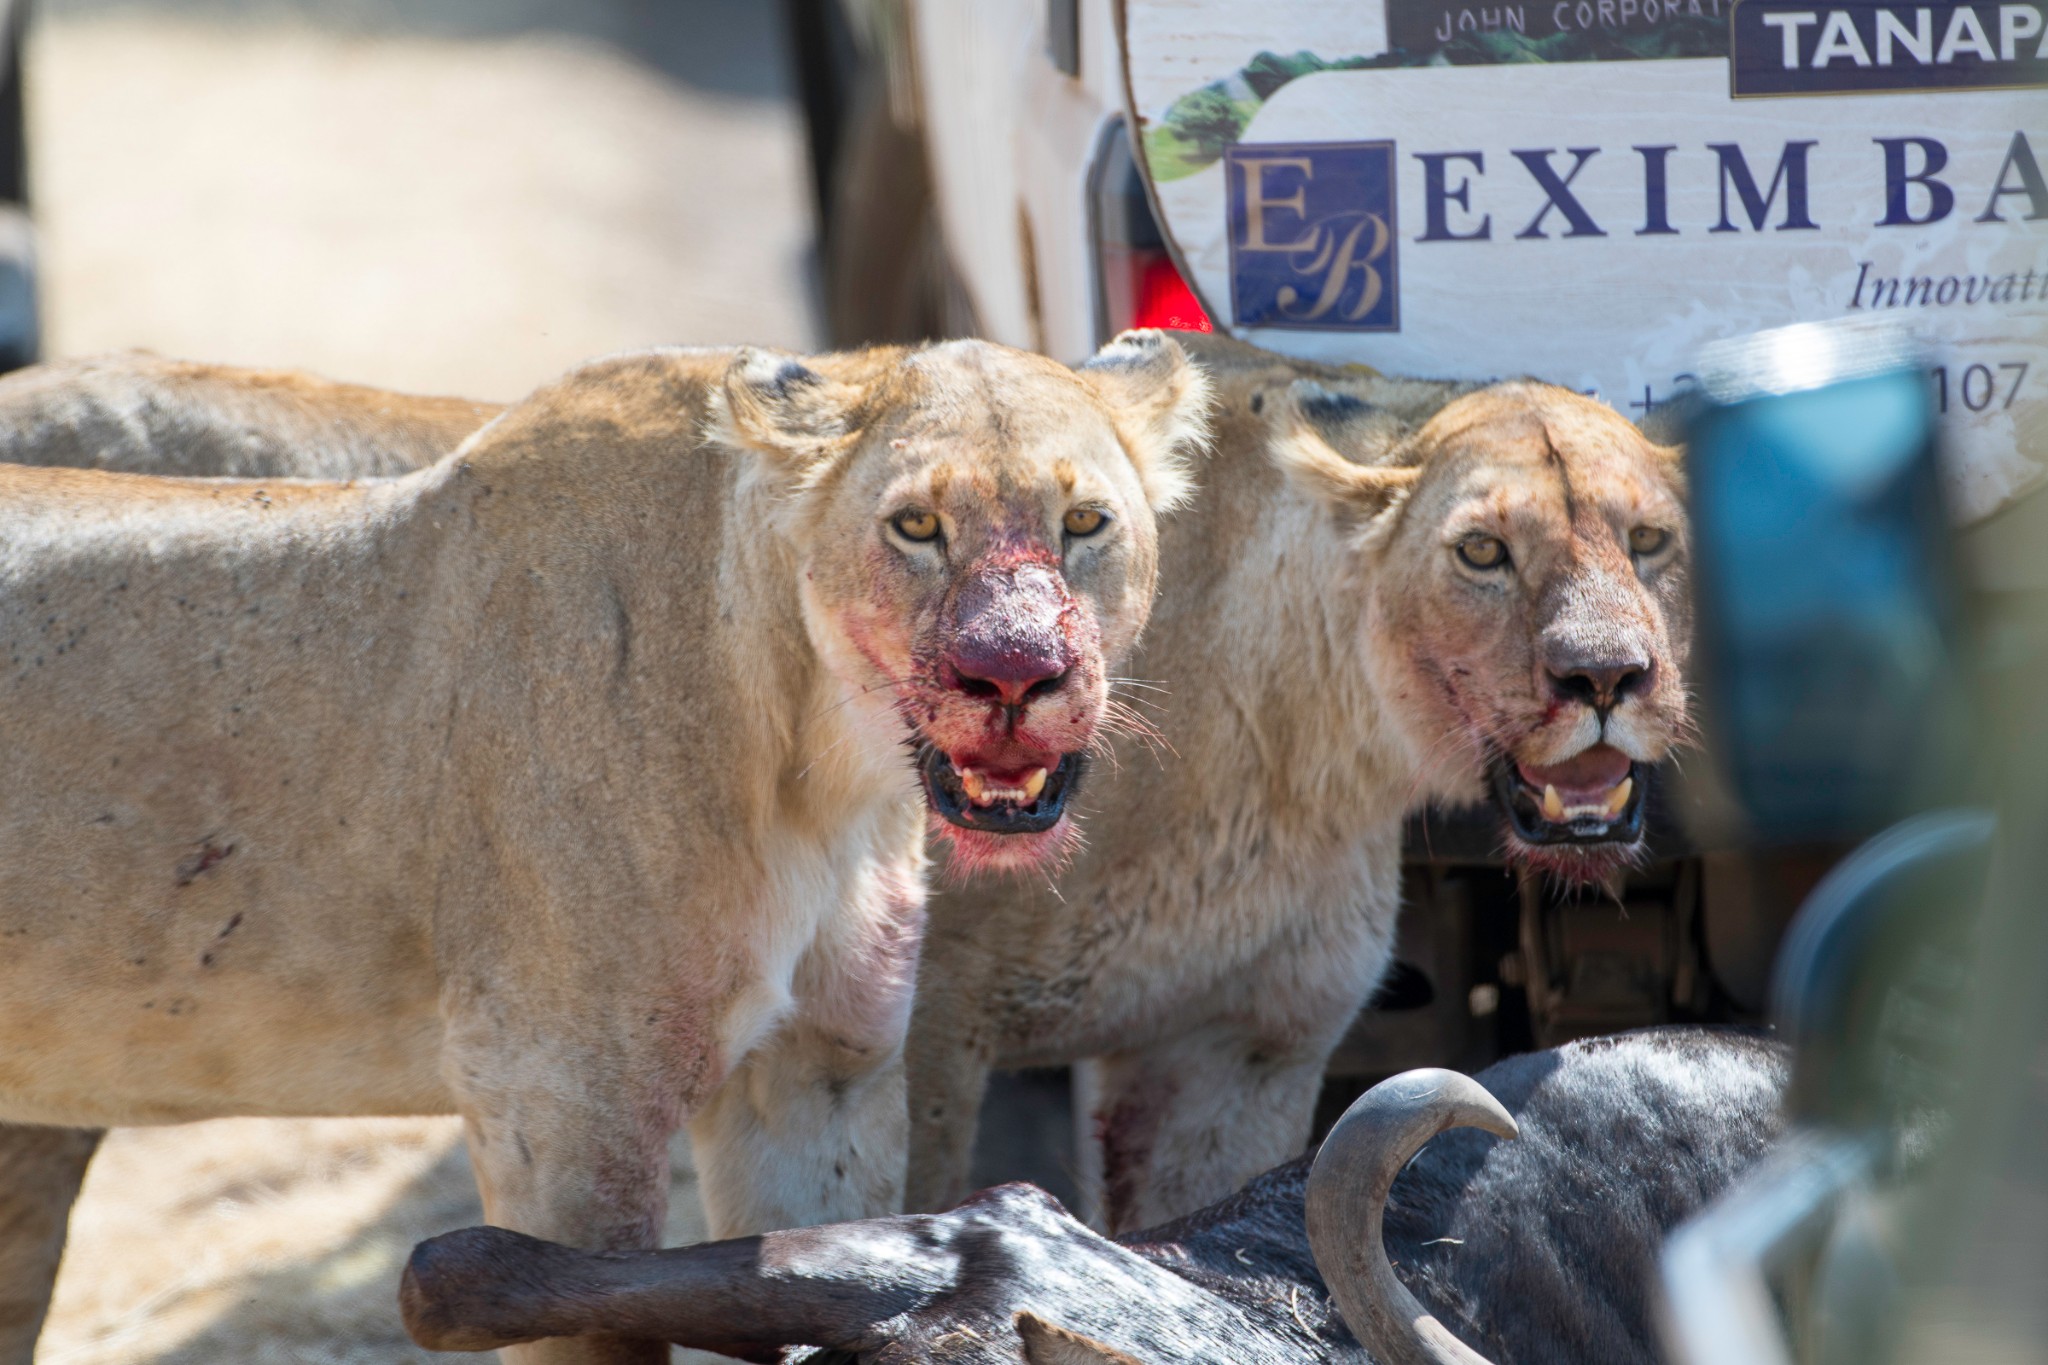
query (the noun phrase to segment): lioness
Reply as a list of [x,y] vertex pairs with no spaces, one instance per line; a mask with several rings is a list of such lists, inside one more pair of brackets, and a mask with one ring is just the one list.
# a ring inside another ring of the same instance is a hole
[[0,462],[172,475],[339,478],[405,475],[437,459],[502,410],[504,405],[457,398],[417,396],[340,383],[296,371],[251,369],[182,361],[136,351],[43,363],[0,376]]
[[[717,1235],[882,1213],[900,1201],[904,1119],[900,1052],[922,919],[925,825],[938,822],[972,863],[1030,867],[1058,855],[1087,750],[1100,739],[1108,677],[1145,621],[1157,570],[1154,512],[1182,494],[1181,449],[1201,431],[1203,381],[1170,339],[1138,332],[1078,371],[978,342],[827,357],[673,349],[598,362],[504,413],[450,456],[411,476],[362,485],[172,480],[61,469],[0,468],[0,621],[9,675],[0,726],[0,1120],[83,1129],[237,1114],[461,1113],[490,1220],[594,1249],[649,1246],[661,1224],[668,1133],[689,1122]],[[4,1359],[28,1356],[90,1140],[15,1127],[0,1145]],[[658,1344],[583,1340],[522,1348],[521,1360],[665,1360]]]

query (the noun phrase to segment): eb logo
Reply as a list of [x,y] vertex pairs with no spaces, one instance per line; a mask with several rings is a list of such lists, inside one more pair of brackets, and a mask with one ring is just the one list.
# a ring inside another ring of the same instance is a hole
[[1399,331],[1394,142],[1349,143],[1239,144],[1226,151],[1233,316],[1239,325],[1320,330]]

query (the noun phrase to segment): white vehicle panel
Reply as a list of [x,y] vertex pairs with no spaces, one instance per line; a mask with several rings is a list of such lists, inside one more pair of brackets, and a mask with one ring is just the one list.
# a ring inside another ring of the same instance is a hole
[[[1448,42],[1512,12],[1527,26],[1573,25],[1574,3],[1462,7],[1426,0],[1130,0],[1125,11],[1130,100],[1163,225],[1189,279],[1217,324],[1277,350],[1404,373],[1472,377],[1530,372],[1583,389],[1637,414],[1670,398],[1706,341],[1797,321],[1879,315],[1907,324],[1930,349],[1945,410],[1953,512],[1977,520],[2040,480],[2048,432],[2048,206],[2037,203],[2038,158],[2048,158],[2048,103],[2037,90],[1952,88],[1733,99],[1728,56],[1546,60],[1525,55],[1488,64],[1405,64],[1432,22]],[[1729,11],[1717,0],[1666,0],[1659,21],[1694,45],[1728,44]],[[2030,6],[1983,4],[1986,41],[2026,59],[2037,31]],[[1789,25],[1807,41],[1786,81],[1829,80],[1803,11],[1766,20],[1770,43]],[[1663,40],[1644,23],[1584,37],[1585,44]],[[1655,0],[1588,0],[1588,15],[1640,13]],[[1390,52],[1390,31],[1403,22],[1411,49]],[[1967,19],[1957,21],[1963,58],[1973,44]]]

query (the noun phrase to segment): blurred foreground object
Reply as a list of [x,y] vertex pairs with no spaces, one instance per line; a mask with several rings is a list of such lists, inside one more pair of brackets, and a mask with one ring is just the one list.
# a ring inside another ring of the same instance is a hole
[[1681,1365],[1845,1365],[1849,1362],[2036,1361],[2048,1356],[2048,1166],[2048,1014],[2038,980],[2048,945],[2039,889],[2048,879],[2048,592],[2048,544],[2036,539],[1989,586],[1960,579],[1940,503],[1928,375],[1903,339],[1863,327],[1789,328],[1716,349],[1703,367],[1708,401],[1694,422],[1691,454],[1704,676],[1717,751],[1753,829],[1796,837],[1851,837],[1893,822],[1843,861],[1806,899],[1779,955],[1772,1014],[1795,1049],[1791,1135],[1773,1159],[1671,1239],[1664,1268],[1669,1347]]
[[23,40],[29,14],[29,0],[0,0],[0,372],[35,363],[41,352],[34,226],[29,216],[22,60]]
[[1958,606],[1936,450],[1937,408],[1916,349],[1896,328],[1811,324],[1771,331],[1704,350],[1700,366],[1708,400],[1689,431],[1687,465],[1695,532],[1703,691],[1719,752],[1748,817],[1748,836],[1764,842],[1863,837],[1900,815],[1952,799],[1965,712],[1956,653]]

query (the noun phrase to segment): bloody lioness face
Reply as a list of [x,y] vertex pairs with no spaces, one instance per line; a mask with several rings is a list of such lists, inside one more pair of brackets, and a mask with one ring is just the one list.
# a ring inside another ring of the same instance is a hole
[[[956,343],[903,354],[861,394],[836,468],[808,491],[804,593],[814,632],[847,687],[887,697],[934,822],[964,868],[1028,866],[1057,855],[1072,831],[1071,804],[1104,721],[1109,673],[1144,625],[1157,574],[1155,511],[1180,493],[1177,448],[1200,428],[1201,380],[1173,343],[1155,334],[1131,334],[1077,371],[985,343]],[[829,381],[790,379],[806,399]]]
[[[1358,486],[1353,501],[1378,499],[1360,542],[1372,568],[1365,623],[1378,690],[1393,707],[1420,760],[1425,788],[1452,799],[1492,799],[1510,856],[1574,880],[1598,879],[1639,853],[1652,770],[1688,727],[1682,672],[1688,631],[1686,532],[1677,452],[1655,445],[1611,409],[1567,390],[1518,381],[1495,385],[1454,400],[1400,443],[1392,463]],[[1339,436],[1353,424],[1340,411],[1319,425]]]

